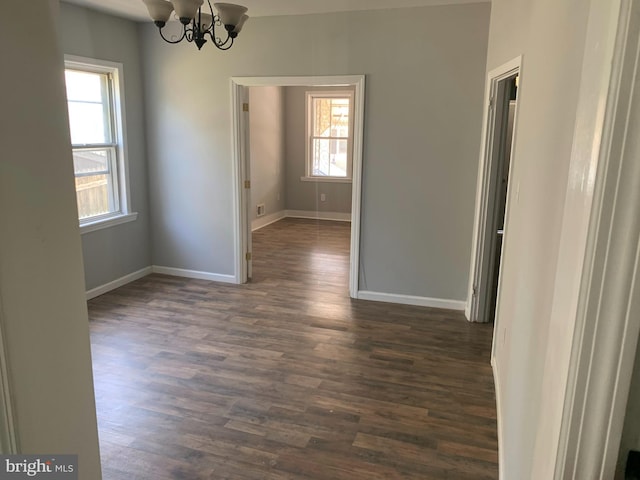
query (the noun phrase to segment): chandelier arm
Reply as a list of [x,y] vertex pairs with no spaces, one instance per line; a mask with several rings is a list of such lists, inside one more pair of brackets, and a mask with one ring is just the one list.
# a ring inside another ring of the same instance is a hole
[[214,40],[213,44],[214,43],[218,49],[225,51],[230,49],[233,45],[234,41],[234,38],[230,37],[228,37],[226,41],[223,43],[219,44]]
[[[223,31],[227,32],[227,37],[224,42],[220,38],[216,36],[216,29],[213,23],[209,30],[205,32],[209,35],[212,41],[216,46],[219,50],[227,50],[231,47],[233,43],[233,39],[226,30]],[[231,42],[228,47],[226,45]]]
[[195,19],[194,21],[194,25],[190,26],[192,27],[186,26],[184,28],[184,34],[183,38],[186,38],[187,42],[192,42],[197,35],[196,33],[197,27],[196,25],[195,27]]
[[159,32],[162,39],[166,42],[172,44],[176,44],[180,42],[185,38],[186,34],[186,26],[184,29],[182,34],[179,39],[175,40],[170,40],[164,36],[163,31],[162,32],[163,27],[158,27]]

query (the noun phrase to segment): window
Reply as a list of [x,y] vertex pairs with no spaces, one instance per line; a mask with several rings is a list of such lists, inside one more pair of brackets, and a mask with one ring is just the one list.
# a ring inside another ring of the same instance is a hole
[[306,176],[302,180],[323,181],[351,181],[352,174],[353,98],[353,93],[349,91],[334,91],[332,92],[307,92],[307,157]]
[[83,232],[90,231],[126,221],[135,220],[135,214],[129,214],[127,187],[125,150],[123,128],[123,110],[121,65],[95,60],[65,57],[65,75],[77,202],[80,225]]

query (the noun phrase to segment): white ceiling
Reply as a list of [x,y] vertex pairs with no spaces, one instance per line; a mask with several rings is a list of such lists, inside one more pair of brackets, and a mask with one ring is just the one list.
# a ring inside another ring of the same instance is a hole
[[[285,15],[293,15],[379,9],[415,7],[454,4],[477,3],[487,2],[491,0],[231,0],[231,3],[239,3],[249,8],[248,13],[250,17]],[[65,1],[105,11],[120,16],[142,21],[149,20],[146,8],[141,0],[63,0]]]

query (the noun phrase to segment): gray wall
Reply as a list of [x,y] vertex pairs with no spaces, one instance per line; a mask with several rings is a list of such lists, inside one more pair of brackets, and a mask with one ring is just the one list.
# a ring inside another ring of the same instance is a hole
[[[482,102],[490,4],[476,4],[316,15],[252,18],[231,52],[222,53],[208,45],[200,52],[192,45],[166,45],[152,25],[141,25],[145,79],[146,102],[152,218],[153,257],[156,264],[233,275],[233,204],[229,78],[233,76],[367,74],[365,125],[361,263],[362,267],[361,289],[464,301],[468,276],[476,174],[482,115]],[[401,43],[383,32],[403,31]]]
[[126,110],[125,114],[131,197],[131,210],[139,214],[136,221],[82,235],[86,288],[91,289],[151,265],[151,254],[148,223],[149,217],[142,78],[142,69],[138,43],[137,24],[133,22],[69,4],[61,3],[58,33],[62,51],[66,53],[122,63],[124,77]]
[[545,468],[533,459],[537,446],[540,452],[553,447],[552,441],[541,432],[540,425],[549,413],[539,411],[544,397],[559,396],[562,403],[564,385],[554,390],[543,390],[545,359],[550,353],[566,354],[547,350],[551,314],[557,270],[561,228],[575,123],[589,3],[581,0],[554,2],[543,0],[494,0],[492,4],[487,71],[491,70],[522,54],[524,63],[520,86],[519,108],[511,175],[510,222],[506,228],[500,298],[497,322],[496,364],[502,435],[501,454],[505,468],[501,475],[507,479],[549,478],[530,474],[534,468]]
[[[5,0],[0,18],[0,56],[5,74],[0,76],[0,106],[4,114],[0,116],[0,226],[0,315],[8,361],[8,372],[17,423],[20,449],[25,454],[75,453],[79,455],[79,468],[84,479],[101,479],[100,464],[80,238],[77,215],[62,60],[56,37],[55,23],[51,9],[56,4],[47,0]],[[16,19],[28,19],[29,32],[25,35],[25,23]]]
[[[286,138],[287,186],[286,208],[292,210],[350,213],[352,200],[352,185],[348,183],[310,182],[300,180],[306,173],[306,92],[314,90],[319,91],[343,90],[347,88],[311,87],[287,87],[285,91],[286,119]],[[325,202],[321,201],[321,194],[325,194]],[[351,86],[350,90],[356,90]]]
[[257,204],[265,204],[265,215],[271,214],[285,210],[285,157],[284,145],[285,141],[284,118],[284,96],[282,87],[253,87],[249,89],[250,119],[250,162],[251,186],[250,219],[257,219]]

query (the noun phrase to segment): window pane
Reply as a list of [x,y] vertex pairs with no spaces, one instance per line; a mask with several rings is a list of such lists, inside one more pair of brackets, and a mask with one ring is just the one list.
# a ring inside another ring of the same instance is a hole
[[116,152],[112,148],[89,150],[74,150],[73,154],[78,211],[80,220],[119,211],[116,193],[116,176],[112,167]]
[[313,155],[312,175],[321,176],[348,177],[348,140],[324,139],[319,139],[314,139],[312,147]]
[[350,98],[316,98],[313,98],[313,136],[320,137],[349,137],[349,126],[350,120],[349,116],[350,106]]
[[107,74],[66,70],[65,74],[70,122],[71,140],[74,145],[110,143],[112,127],[110,123],[108,78]]
[[348,141],[346,140],[331,140],[331,151],[330,174],[331,176],[344,177],[348,177],[348,162],[347,155]]
[[339,99],[332,99],[331,106],[331,136],[336,137],[348,137],[349,133],[349,98],[341,98]]
[[67,69],[65,72],[65,80],[67,92],[67,100],[72,101],[93,102],[102,103],[104,86],[103,85],[106,75],[98,73],[77,71]]
[[74,171],[75,175],[93,173],[108,173],[110,165],[109,164],[110,159],[109,150],[74,150],[73,154],[74,162]]
[[314,98],[313,100],[314,108],[313,110],[314,114],[313,122],[314,120],[314,136],[330,136],[331,132],[331,99],[325,98]]
[[100,104],[95,104],[72,102],[68,102],[71,137],[72,144],[76,145],[97,144],[103,144],[111,141],[106,134],[108,129],[105,123],[105,114],[104,107]]

